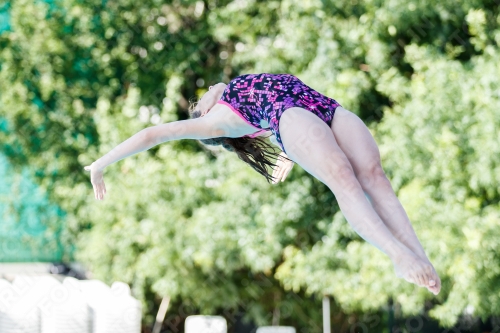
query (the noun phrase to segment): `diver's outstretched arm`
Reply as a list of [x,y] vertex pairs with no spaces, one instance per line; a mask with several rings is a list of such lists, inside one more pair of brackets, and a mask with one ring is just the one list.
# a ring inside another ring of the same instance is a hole
[[109,165],[130,156],[149,149],[158,144],[163,142],[186,138],[201,139],[223,136],[227,134],[221,122],[217,120],[221,116],[206,117],[172,122],[147,128],[140,131],[118,145],[106,154],[91,164],[83,168],[91,173],[91,179],[96,199],[102,200],[107,192],[103,178],[104,169]]
[[102,170],[108,166],[127,157],[149,149],[161,143],[181,139],[204,139],[223,136],[226,132],[221,128],[217,128],[208,116],[203,118],[191,119],[171,122],[147,128],[142,130],[118,145],[109,152],[97,160],[93,163],[95,168]]

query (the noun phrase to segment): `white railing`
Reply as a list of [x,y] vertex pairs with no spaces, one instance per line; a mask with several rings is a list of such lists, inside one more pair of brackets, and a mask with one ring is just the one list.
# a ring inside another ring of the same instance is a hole
[[185,323],[185,333],[227,333],[227,323],[225,318],[220,316],[211,316],[197,315],[187,316]]
[[11,283],[5,280],[0,279],[0,333],[113,333],[117,332],[130,333],[139,333],[141,329],[141,310],[140,303],[130,295],[130,288],[124,283],[116,282],[110,287],[98,280],[77,280],[67,276],[62,283],[50,276],[31,276],[17,275]]

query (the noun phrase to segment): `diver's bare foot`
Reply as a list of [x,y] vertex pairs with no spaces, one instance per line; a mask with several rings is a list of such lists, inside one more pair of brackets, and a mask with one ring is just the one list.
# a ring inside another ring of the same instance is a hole
[[392,260],[394,265],[395,272],[398,277],[403,278],[407,281],[419,285],[417,286],[426,287],[431,292],[436,295],[440,292],[441,282],[431,263],[427,260],[424,260],[420,258],[411,251],[407,250],[399,255],[398,257]]
[[[432,269],[431,278],[430,276],[429,284],[427,287],[428,290],[436,295],[440,292],[441,286],[441,281],[431,262],[426,258],[420,258],[430,265],[431,265]],[[434,284],[431,282],[434,281]]]

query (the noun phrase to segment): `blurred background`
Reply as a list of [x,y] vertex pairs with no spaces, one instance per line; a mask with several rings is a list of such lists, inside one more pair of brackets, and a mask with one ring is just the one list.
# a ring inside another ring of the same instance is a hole
[[[142,332],[151,332],[162,298],[171,297],[161,332],[184,332],[185,317],[196,314],[219,315],[227,320],[228,332],[245,333],[267,325],[294,326],[298,332],[322,332],[322,299],[330,299],[331,332],[500,332],[500,0],[396,0],[286,0],[282,1],[164,0],[0,0],[0,261],[4,263],[44,263],[48,272],[101,280],[110,286],[114,281],[126,282],[142,306]],[[379,144],[382,164],[443,284],[438,296],[396,277],[389,258],[359,237],[343,218],[331,190],[296,165],[284,183],[272,185],[233,154],[222,149],[209,150],[192,139],[166,143],[107,167],[105,174],[107,194],[103,201],[95,200],[88,172],[82,169],[134,134],[147,127],[188,118],[187,103],[200,97],[212,84],[228,81],[240,74],[262,72],[294,74],[311,87],[337,101],[363,119]],[[77,264],[85,267],[81,274],[67,267]]]

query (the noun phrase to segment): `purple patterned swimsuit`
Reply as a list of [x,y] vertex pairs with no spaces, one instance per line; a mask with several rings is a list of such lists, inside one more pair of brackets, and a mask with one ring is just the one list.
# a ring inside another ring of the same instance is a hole
[[336,101],[317,92],[292,75],[288,74],[273,74],[264,73],[260,74],[247,74],[239,76],[230,81],[226,87],[218,103],[226,105],[250,125],[260,130],[248,137],[252,137],[266,130],[270,130],[275,136],[282,150],[286,153],[279,132],[279,120],[286,109],[293,107],[300,107],[312,112],[330,126],[336,109],[340,104]]

